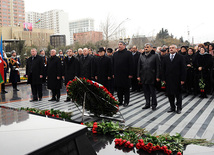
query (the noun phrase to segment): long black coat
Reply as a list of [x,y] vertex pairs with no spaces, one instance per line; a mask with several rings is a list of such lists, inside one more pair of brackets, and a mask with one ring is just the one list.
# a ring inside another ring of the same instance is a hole
[[15,83],[20,82],[20,75],[18,70],[15,69],[20,67],[20,62],[19,58],[15,58],[15,59],[10,58],[9,64],[10,72],[9,82],[11,83]]
[[131,86],[131,81],[128,76],[130,75],[133,76],[134,72],[134,60],[133,56],[131,52],[127,51],[127,49],[124,49],[124,50],[114,53],[113,58],[113,73],[115,80],[115,86],[118,87],[122,88],[126,88]]
[[[48,60],[47,69],[47,74],[48,78],[47,83],[48,89],[61,89],[62,85],[61,83],[62,69],[60,58],[56,57],[58,56],[52,56],[54,57],[50,57]],[[57,77],[61,77],[60,78],[58,81]]]
[[[192,87],[194,83],[194,80],[195,72],[193,64],[194,64],[195,56],[194,54],[190,55],[187,54],[185,57],[185,63],[186,63],[187,71],[186,83],[187,87],[188,88]],[[192,67],[188,67],[187,65],[190,64],[191,66]]]
[[94,63],[93,65],[94,61],[93,63],[93,57],[89,55],[85,56],[87,57],[82,56],[81,58],[80,56],[80,62],[79,60],[80,64],[80,77],[84,78],[83,77],[90,79],[91,79],[93,73],[93,69]]
[[103,85],[108,89],[108,77],[112,77],[112,73],[111,60],[109,57],[105,56],[101,57],[99,57],[95,58],[95,76],[97,76],[97,82]]
[[146,56],[145,53],[141,54],[139,59],[138,66],[138,77],[140,77],[143,84],[155,84],[156,78],[160,78],[160,59],[158,54],[149,52],[151,53],[150,54]]
[[70,61],[67,56],[64,60],[63,71],[63,75],[65,78],[65,84],[66,86],[69,80],[73,80],[76,75],[78,78],[79,74],[79,62],[73,55],[70,59]]
[[43,75],[44,70],[43,61],[42,57],[41,57],[37,55],[34,59],[33,61],[32,58],[33,57],[29,57],[27,60],[26,69],[26,75],[28,75],[28,78],[27,83],[30,84],[36,85],[37,84],[42,84],[42,78],[40,78],[40,75]]
[[186,77],[186,66],[184,58],[185,57],[181,55],[176,53],[175,57],[174,57],[173,61],[170,60],[170,56],[169,54],[164,57],[162,65],[163,79],[163,81],[166,81],[166,90],[167,94],[172,94],[176,95],[181,93],[181,81],[185,81]]
[[134,71],[133,78],[137,78],[138,67],[138,63],[141,53],[137,51],[133,56],[134,58]]

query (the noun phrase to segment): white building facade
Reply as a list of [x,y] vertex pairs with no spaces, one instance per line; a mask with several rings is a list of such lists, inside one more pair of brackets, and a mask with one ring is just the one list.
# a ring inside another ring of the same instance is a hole
[[88,18],[83,18],[85,19],[81,19],[72,21],[69,22],[69,26],[70,40],[70,44],[73,44],[74,42],[73,34],[76,33],[86,32],[90,31],[94,31],[94,19]]
[[43,13],[33,12],[26,12],[25,19],[26,22],[28,23],[32,23],[32,27],[34,28],[47,29],[53,29],[55,34],[64,35],[66,35],[66,45],[70,45],[70,39],[69,26],[68,17],[68,13],[67,13],[62,10],[51,10]]

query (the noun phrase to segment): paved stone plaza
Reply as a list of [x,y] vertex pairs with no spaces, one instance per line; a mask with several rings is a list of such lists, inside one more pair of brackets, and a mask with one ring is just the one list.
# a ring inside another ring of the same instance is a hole
[[[183,95],[183,109],[181,114],[171,113],[167,113],[169,106],[168,98],[165,96],[164,92],[158,92],[157,95],[158,104],[156,112],[151,109],[141,110],[145,103],[145,101],[143,93],[135,92],[137,93],[131,93],[131,97],[129,106],[127,107],[120,106],[120,110],[122,114],[125,119],[125,125],[129,126],[145,128],[151,133],[154,134],[170,133],[171,134],[180,133],[183,137],[190,138],[200,138],[209,140],[213,141],[214,139],[214,96],[209,95],[209,97],[205,99],[202,99],[197,96],[190,95],[188,96]],[[42,109],[53,109],[65,111],[70,111],[73,113],[72,120],[76,121],[81,122],[82,116],[80,112],[73,103],[69,102],[63,102],[66,98],[66,91],[64,87],[61,91],[62,96],[61,97],[60,102],[49,102],[48,100],[51,94],[49,90],[46,90],[45,86],[43,87],[44,93],[44,97],[42,101],[34,102],[29,102],[31,95],[31,90],[29,85],[18,85],[20,90],[15,94],[10,86],[5,89],[9,92],[5,95],[1,95],[1,105],[15,108],[26,107],[32,107]],[[100,118],[94,118],[86,116],[84,118],[84,122],[91,121],[100,121]],[[119,114],[116,118],[120,119]]]

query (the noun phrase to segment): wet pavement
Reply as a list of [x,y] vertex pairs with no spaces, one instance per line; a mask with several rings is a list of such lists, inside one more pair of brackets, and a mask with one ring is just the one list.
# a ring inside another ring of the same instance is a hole
[[[0,102],[1,104],[6,103],[22,101],[30,100],[32,97],[31,93],[31,89],[30,85],[29,85],[25,83],[21,84],[20,84],[16,87],[20,90],[18,91],[14,91],[12,87],[13,86],[6,86],[6,89],[5,90],[9,93],[4,94],[0,94]],[[51,92],[52,91],[48,90],[46,85],[44,85],[42,86],[43,94],[43,98],[46,98],[51,97]],[[61,95],[65,95],[66,93],[66,89],[64,85],[63,88],[61,90]]]

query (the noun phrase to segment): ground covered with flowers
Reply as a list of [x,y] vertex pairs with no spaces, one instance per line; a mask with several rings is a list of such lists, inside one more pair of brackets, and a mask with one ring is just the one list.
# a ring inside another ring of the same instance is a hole
[[185,147],[189,144],[209,145],[207,144],[214,145],[209,142],[203,139],[188,139],[184,138],[179,134],[174,135],[172,136],[168,134],[158,135],[152,135],[150,134],[144,129],[119,125],[119,122],[115,123],[111,121],[104,121],[100,122],[90,122],[83,124],[88,126],[89,130],[95,135],[99,134],[100,135],[106,135],[114,137],[115,148],[124,152],[129,152],[135,150],[139,154],[158,154],[177,155],[181,155],[185,149]]

